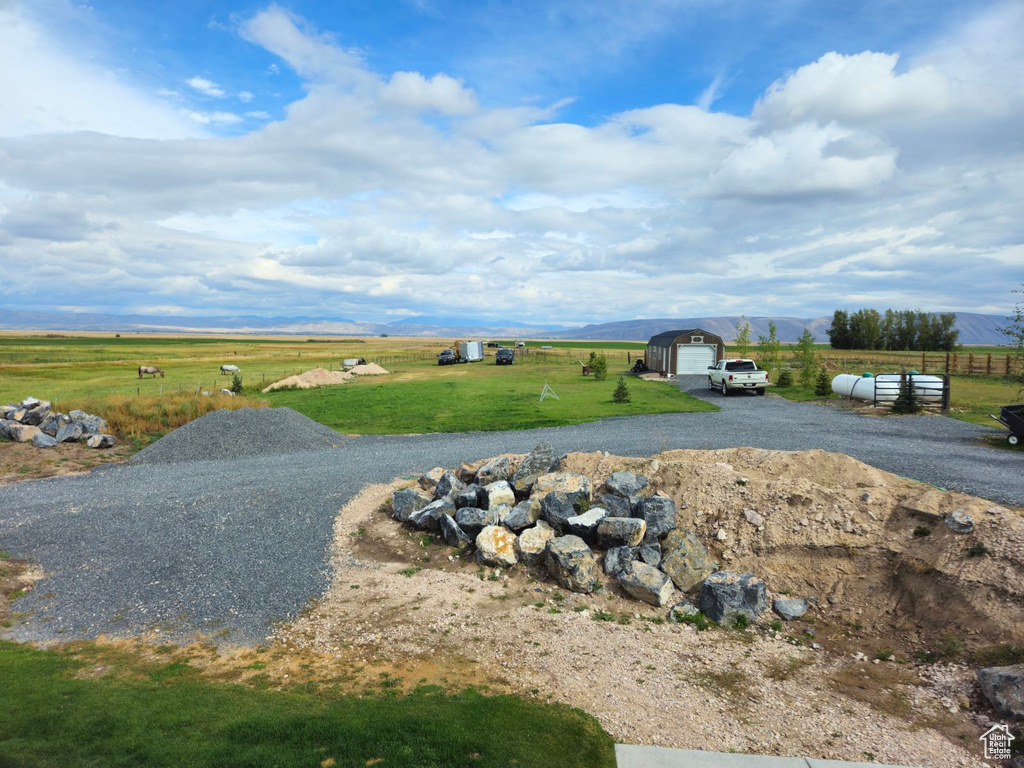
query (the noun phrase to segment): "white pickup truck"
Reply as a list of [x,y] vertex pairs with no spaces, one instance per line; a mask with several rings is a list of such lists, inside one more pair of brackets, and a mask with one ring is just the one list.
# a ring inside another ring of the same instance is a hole
[[764,395],[766,387],[770,386],[767,371],[759,370],[754,360],[744,359],[729,359],[720,361],[717,365],[708,368],[708,386],[709,390],[719,389],[725,397],[735,390],[753,390],[758,395]]

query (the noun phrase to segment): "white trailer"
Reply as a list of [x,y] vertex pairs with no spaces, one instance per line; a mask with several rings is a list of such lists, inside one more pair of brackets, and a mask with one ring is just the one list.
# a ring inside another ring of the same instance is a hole
[[484,359],[484,349],[483,342],[479,341],[470,341],[466,342],[459,342],[458,347],[459,356],[462,362],[476,362]]

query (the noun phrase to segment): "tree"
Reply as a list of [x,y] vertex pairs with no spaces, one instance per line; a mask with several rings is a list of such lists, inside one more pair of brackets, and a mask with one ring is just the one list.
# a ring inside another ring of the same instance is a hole
[[[1024,391],[1024,299],[1020,299],[1015,305],[1013,314],[1010,320],[1010,324],[1000,329],[1003,333],[1009,337],[1013,351],[1013,357],[1018,366],[1016,380],[1020,388],[1017,395]],[[1024,289],[1017,289],[1012,292],[1019,295],[1024,295]]]
[[780,367],[780,358],[781,344],[777,336],[777,330],[773,320],[769,320],[768,326],[769,332],[768,337],[758,336],[758,365],[769,374],[769,379],[772,379],[772,373]]
[[629,403],[631,399],[628,388],[624,380],[624,377],[620,375],[617,386],[613,393],[613,402],[621,404]]
[[790,368],[783,368],[780,372],[776,383],[778,387],[788,387],[793,385],[793,379],[792,372]]
[[734,341],[737,351],[738,357],[743,358],[749,358],[751,350],[750,328],[750,324],[743,315],[736,323],[736,336]]
[[815,347],[815,338],[808,329],[804,328],[803,333],[799,339],[796,349],[796,358],[800,365],[800,369],[798,375],[801,387],[810,388],[813,384],[817,375],[816,371],[820,364],[819,356]]
[[588,363],[591,373],[597,381],[604,381],[607,377],[607,359],[603,353],[599,354],[593,351],[591,351]]
[[832,323],[827,332],[832,348],[837,349],[850,349],[849,326],[849,317],[847,312],[842,310],[836,310],[834,313]]
[[831,381],[827,370],[825,366],[821,366],[815,384],[814,395],[821,397],[827,397],[832,393],[831,386]]
[[908,374],[904,374],[901,379],[899,391],[898,395],[891,408],[891,412],[902,414],[911,414],[919,412],[921,409],[920,403],[913,385],[913,376]]
[[242,392],[243,388],[243,381],[241,376],[238,372],[232,375],[232,383],[230,389],[233,392],[237,394]]

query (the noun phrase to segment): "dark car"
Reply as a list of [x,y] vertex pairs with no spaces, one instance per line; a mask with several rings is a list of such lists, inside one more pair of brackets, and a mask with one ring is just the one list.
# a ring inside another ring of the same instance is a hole
[[441,352],[438,356],[438,366],[457,364],[457,359],[454,350],[448,349]]
[[485,345],[489,348],[500,348],[500,344],[496,342],[489,342]]
[[496,365],[510,365],[514,364],[515,356],[514,350],[510,348],[500,348],[496,354]]

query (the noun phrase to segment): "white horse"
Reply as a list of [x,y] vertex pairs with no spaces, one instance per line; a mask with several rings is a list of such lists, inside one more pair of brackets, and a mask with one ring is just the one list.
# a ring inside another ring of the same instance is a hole
[[165,373],[159,368],[155,366],[139,366],[138,371],[138,378],[142,378],[144,374],[147,375],[151,375],[155,378],[158,373],[163,378]]
[[237,373],[240,372],[240,368],[238,366],[229,364],[225,364],[220,367],[221,374]]

